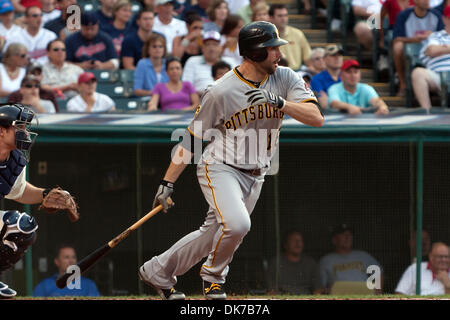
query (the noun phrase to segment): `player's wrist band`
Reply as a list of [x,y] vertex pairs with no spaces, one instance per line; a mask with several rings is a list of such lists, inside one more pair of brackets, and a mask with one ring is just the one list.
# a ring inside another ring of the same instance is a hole
[[45,198],[51,190],[50,188],[45,188],[47,189],[44,189],[42,193],[42,197]]
[[167,181],[163,179],[160,184],[162,185],[173,189],[174,187],[174,183]]

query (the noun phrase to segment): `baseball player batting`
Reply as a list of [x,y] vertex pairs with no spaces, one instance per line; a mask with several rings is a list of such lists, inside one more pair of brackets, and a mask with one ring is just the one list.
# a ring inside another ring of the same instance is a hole
[[206,90],[194,117],[187,129],[185,136],[178,146],[167,171],[157,191],[153,206],[162,204],[164,211],[168,211],[167,199],[172,195],[175,183],[193,156],[194,146],[212,134],[214,138],[206,147],[197,166],[198,181],[209,207],[204,223],[199,229],[186,235],[166,251],[144,263],[137,271],[140,279],[154,288],[163,299],[180,300],[185,299],[185,295],[175,289],[177,278],[206,257],[200,271],[203,282],[203,294],[207,299],[220,300],[227,299],[224,286],[233,255],[250,229],[250,216],[260,195],[265,175],[270,167],[271,158],[278,145],[278,134],[285,114],[307,125],[318,127],[322,126],[324,119],[316,98],[310,89],[298,75],[289,68],[277,66],[282,56],[279,47],[289,43],[281,38],[274,24],[259,21],[248,24],[241,29],[238,42],[241,54],[244,58],[243,63],[227,73]]

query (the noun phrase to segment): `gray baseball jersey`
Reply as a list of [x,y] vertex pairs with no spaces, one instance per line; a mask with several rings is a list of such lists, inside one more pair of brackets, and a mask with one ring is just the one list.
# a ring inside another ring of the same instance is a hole
[[[170,288],[176,284],[178,275],[182,275],[202,259],[207,257],[199,273],[203,280],[216,283],[224,283],[234,254],[251,226],[250,216],[259,197],[264,180],[265,170],[257,176],[244,172],[239,169],[252,169],[269,167],[273,151],[278,145],[278,135],[284,116],[283,112],[268,105],[249,105],[245,93],[255,88],[255,85],[242,78],[235,69],[229,72],[207,89],[202,97],[200,106],[188,129],[191,135],[204,139],[213,136],[212,141],[207,146],[197,167],[197,177],[204,196],[210,206],[204,223],[200,228],[184,236],[165,252],[144,263],[144,271],[153,284],[164,289]],[[317,101],[310,89],[298,75],[288,68],[278,67],[275,73],[266,77],[259,86],[290,101],[297,102]]]
[[[283,112],[267,104],[251,105],[247,102],[248,97],[245,93],[256,87],[240,76],[234,68],[207,89],[202,97],[200,106],[193,120],[188,128],[189,132],[196,137],[209,140],[210,136],[214,136],[213,142],[208,145],[203,154],[203,160],[209,163],[229,163],[241,168],[250,169],[268,167],[271,159],[278,144],[278,137],[284,116]],[[293,102],[317,101],[313,93],[303,79],[289,68],[285,67],[278,67],[274,73],[263,80],[260,87]]]

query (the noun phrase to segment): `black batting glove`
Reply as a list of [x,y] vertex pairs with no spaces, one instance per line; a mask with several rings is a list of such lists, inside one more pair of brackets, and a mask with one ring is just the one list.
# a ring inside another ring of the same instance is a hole
[[256,89],[252,89],[244,94],[248,96],[248,100],[247,102],[253,105],[258,104],[262,104],[267,103],[279,109],[283,108],[285,104],[285,99],[266,90],[267,89],[258,88]]
[[163,180],[162,180],[160,185],[158,188],[157,193],[154,199],[153,205],[153,209],[154,208],[160,204],[163,206],[163,212],[167,212],[169,208],[175,204],[173,202],[171,206],[167,203],[167,200],[172,194],[174,190],[174,184],[170,182]]

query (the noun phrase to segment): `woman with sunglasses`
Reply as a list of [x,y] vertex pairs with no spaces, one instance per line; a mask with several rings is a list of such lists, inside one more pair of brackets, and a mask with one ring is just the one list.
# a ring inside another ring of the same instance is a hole
[[22,96],[20,103],[24,105],[31,106],[35,113],[57,113],[54,104],[50,101],[41,99],[39,95],[40,83],[39,79],[32,75],[26,75],[22,81],[21,84],[20,92]]
[[28,63],[27,48],[23,45],[19,43],[12,43],[7,49],[2,59],[2,63],[0,63],[0,97],[6,97],[11,93],[17,90],[21,87],[21,80],[25,77],[26,71],[25,67],[26,67]]

